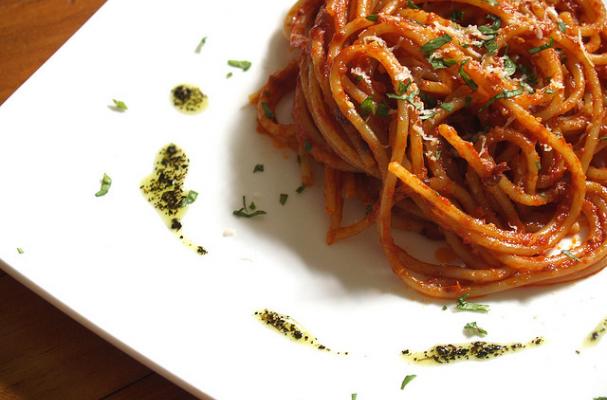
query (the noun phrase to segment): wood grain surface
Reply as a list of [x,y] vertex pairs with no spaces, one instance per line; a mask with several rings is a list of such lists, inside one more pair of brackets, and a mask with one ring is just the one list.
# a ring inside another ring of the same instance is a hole
[[[118,400],[134,399],[143,400],[170,400],[193,399],[193,397],[109,344],[68,317],[0,270],[0,400],[40,399],[47,400],[82,400],[95,399]],[[103,4],[106,0],[0,0],[0,105],[32,74]]]

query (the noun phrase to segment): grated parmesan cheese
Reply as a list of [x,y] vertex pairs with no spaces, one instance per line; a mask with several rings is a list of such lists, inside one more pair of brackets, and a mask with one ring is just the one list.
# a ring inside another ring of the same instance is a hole
[[397,74],[395,75],[394,79],[396,79],[398,81],[405,81],[408,79],[409,79],[413,80],[411,72],[406,66],[402,65],[401,66],[401,71]]
[[354,75],[359,76],[369,85],[373,84],[369,76],[359,67],[354,67],[356,68],[351,68],[350,72]]

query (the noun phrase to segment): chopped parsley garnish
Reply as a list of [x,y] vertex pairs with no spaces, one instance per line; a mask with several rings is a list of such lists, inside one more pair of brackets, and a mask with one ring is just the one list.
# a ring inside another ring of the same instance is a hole
[[460,64],[459,73],[460,76],[465,83],[473,90],[477,90],[478,86],[472,79],[468,73],[464,70],[464,67],[469,60],[470,59],[466,59]]
[[252,64],[250,61],[242,60],[228,60],[228,62],[227,62],[229,66],[242,69],[244,71],[246,71],[250,68]]
[[537,47],[534,47],[528,50],[529,54],[536,54],[542,51],[553,47],[554,45],[554,40],[551,36],[549,42]]
[[351,400],[357,400],[357,393],[352,393],[351,396]]
[[519,88],[520,89],[509,90],[505,90],[497,94],[489,99],[479,110],[480,111],[482,111],[486,109],[497,100],[500,99],[506,99],[515,97],[521,95],[523,92],[523,90]]
[[369,15],[365,18],[370,21],[375,22],[378,20],[378,15],[374,14],[370,15]]
[[17,250],[18,254],[24,254],[24,250],[21,248],[19,247],[15,250]]
[[443,109],[448,112],[452,112],[454,107],[453,104],[454,103],[448,102],[444,103],[443,103],[439,106]]
[[228,79],[232,77],[233,75],[233,73],[232,72],[228,72],[226,75],[226,79]]
[[412,92],[407,95],[406,93],[411,85],[412,83],[411,79],[407,79],[405,82],[399,81],[398,89],[396,94],[394,93],[388,93],[385,95],[389,98],[399,100],[403,100],[408,102],[416,108],[416,109],[420,110],[424,107],[414,101],[415,96],[419,93],[417,90],[410,91]]
[[405,386],[411,382],[415,377],[416,379],[416,375],[406,375],[401,384],[401,390],[404,390]]
[[274,113],[267,102],[262,102],[262,108],[264,112],[264,114],[268,119],[275,120],[275,115]]
[[437,50],[444,45],[452,41],[452,37],[447,34],[443,35],[429,41],[422,46],[421,50],[425,57],[428,57]]
[[420,9],[420,7],[411,0],[407,0],[407,4],[408,8],[415,9]]
[[569,250],[561,250],[561,253],[565,255],[569,258],[575,261],[579,262],[582,260],[575,255]]
[[304,151],[308,153],[312,151],[313,145],[312,147],[312,143],[307,140],[305,140],[304,143]]
[[507,76],[511,76],[515,74],[517,67],[515,62],[506,55],[502,57],[503,64],[504,66],[504,71],[506,75]]
[[195,202],[198,196],[198,194],[196,191],[190,190],[187,195],[183,200],[184,205],[188,205],[191,204]]
[[526,77],[525,81],[530,85],[536,85],[537,83],[537,77],[533,69],[530,68],[523,64],[518,64],[518,68],[521,72]]
[[361,114],[366,117],[366,116],[375,115],[377,111],[377,103],[369,96],[367,96],[360,105]]
[[446,311],[448,309],[447,305],[443,305],[442,308],[443,311]]
[[485,305],[476,303],[467,302],[466,300],[470,295],[466,294],[457,299],[456,310],[461,311],[478,312],[483,313],[487,313],[489,310],[489,305]]
[[305,190],[305,186],[304,185],[300,185],[295,191],[299,194],[300,194]]
[[112,107],[114,110],[122,112],[127,110],[128,108],[127,106],[123,101],[115,99],[112,99],[114,106]]
[[200,53],[202,48],[206,43],[207,38],[205,35],[200,41],[195,50],[195,53]]
[[248,207],[247,208],[246,201],[246,197],[242,195],[242,201],[243,207],[237,210],[233,210],[233,215],[239,217],[252,218],[259,215],[263,215],[267,213],[266,212],[262,210],[256,210],[256,206],[254,202],[251,202],[250,206]]
[[107,194],[110,188],[112,183],[112,179],[106,174],[104,173],[103,177],[102,177],[100,190],[96,193],[95,192],[95,197],[99,197],[103,196]]
[[408,89],[412,82],[410,79],[407,79],[406,84],[405,81],[399,81],[398,83],[398,87],[397,94],[399,95],[403,95]]
[[527,83],[523,81],[521,81],[519,85],[529,93],[533,93],[534,92],[534,88],[532,87]]
[[558,20],[557,22],[558,28],[562,33],[566,33],[567,27],[567,26],[562,20]]
[[592,400],[607,400],[607,397],[603,396],[599,397],[597,397]]
[[253,170],[253,173],[262,172],[264,172],[264,165],[262,164],[256,164]]
[[486,336],[488,332],[484,329],[478,326],[476,322],[468,322],[464,327],[464,332],[469,335],[472,336],[476,335],[482,337]]
[[456,60],[452,59],[448,59],[438,58],[431,56],[428,60],[433,69],[442,69],[447,68],[457,63]]
[[490,36],[490,38],[484,41],[483,45],[487,50],[488,54],[495,54],[498,48],[497,45],[496,38],[498,31],[501,26],[501,22],[500,18],[492,15],[488,15],[488,18],[492,19],[493,23],[490,25],[483,25],[478,27],[478,29],[483,35]]
[[483,43],[483,48],[484,46],[487,51],[487,54],[494,54],[497,52],[498,48],[497,43],[495,38],[493,38],[491,39],[485,40]]
[[281,193],[279,199],[280,204],[284,206],[288,199],[288,194]]
[[454,10],[449,18],[453,21],[457,23],[459,23],[463,21],[464,13],[462,10]]

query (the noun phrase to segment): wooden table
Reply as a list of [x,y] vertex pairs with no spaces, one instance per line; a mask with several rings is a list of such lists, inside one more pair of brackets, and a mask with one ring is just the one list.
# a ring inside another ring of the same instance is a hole
[[[118,400],[134,399],[141,400],[160,400],[193,399],[193,397],[115,348],[56,309],[0,270],[0,400],[26,399],[61,400],[75,399],[80,400],[95,399]],[[0,0],[0,105],[85,22],[106,0]]]

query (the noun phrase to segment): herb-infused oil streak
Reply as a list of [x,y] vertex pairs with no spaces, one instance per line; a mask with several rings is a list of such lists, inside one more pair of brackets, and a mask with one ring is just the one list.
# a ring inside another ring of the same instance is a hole
[[171,91],[172,104],[179,110],[187,114],[195,114],[204,110],[208,104],[208,97],[196,86],[188,84],[181,84],[174,87]]
[[[322,351],[331,352],[334,351],[317,341],[319,340],[296,321],[288,315],[284,315],[277,312],[266,309],[254,312],[256,318],[278,332],[289,338],[295,342],[308,345]],[[350,353],[337,351],[336,354],[343,355],[347,355]]]
[[193,191],[184,191],[183,186],[189,169],[189,160],[184,151],[174,144],[168,144],[159,151],[154,164],[154,171],[144,179],[140,187],[145,197],[160,214],[168,227],[186,246],[195,250],[198,254],[203,255],[207,253],[204,247],[194,244],[181,233],[182,225],[181,221],[189,205],[195,201],[197,193]]
[[527,343],[520,343],[502,344],[479,341],[463,344],[454,344],[436,345],[427,350],[419,352],[412,352],[408,349],[401,352],[405,359],[419,363],[440,364],[448,364],[456,361],[471,360],[486,360],[499,357],[509,353],[517,352],[524,349],[541,345],[545,341],[540,336]]

